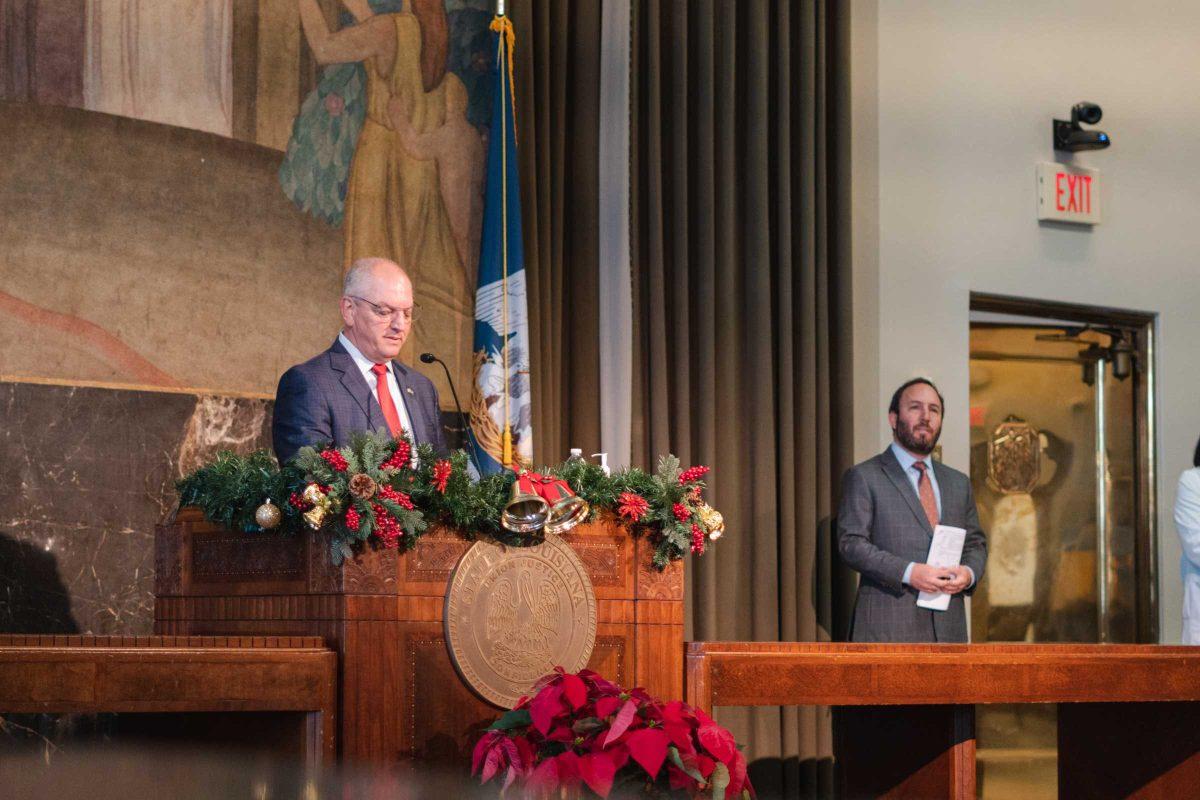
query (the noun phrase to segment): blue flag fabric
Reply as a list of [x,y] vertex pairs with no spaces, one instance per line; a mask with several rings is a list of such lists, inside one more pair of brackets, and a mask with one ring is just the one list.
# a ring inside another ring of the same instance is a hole
[[493,113],[488,145],[485,199],[476,301],[474,337],[475,380],[470,415],[473,430],[470,443],[484,474],[532,464],[531,401],[528,324],[514,105],[512,94],[511,51],[513,40],[512,24],[507,18],[497,16],[491,26],[495,34],[495,59]]

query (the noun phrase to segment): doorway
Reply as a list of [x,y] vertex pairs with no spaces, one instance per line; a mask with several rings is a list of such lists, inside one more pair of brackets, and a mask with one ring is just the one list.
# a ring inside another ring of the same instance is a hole
[[[971,601],[971,633],[974,642],[1157,642],[1154,441],[1153,315],[1142,313],[973,293],[970,320],[970,382],[971,478],[981,521],[989,542],[989,564]],[[980,770],[978,786],[981,797],[1055,797],[1057,786],[1057,723],[1054,707],[982,706],[976,710]]]

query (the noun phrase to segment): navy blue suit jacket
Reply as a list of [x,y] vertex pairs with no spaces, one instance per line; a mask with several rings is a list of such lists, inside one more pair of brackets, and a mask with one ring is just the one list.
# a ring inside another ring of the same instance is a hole
[[[308,361],[290,368],[281,378],[277,389],[272,428],[274,452],[282,465],[302,447],[330,441],[339,447],[346,445],[354,433],[387,428],[382,410],[365,378],[340,342],[336,340],[329,349]],[[429,378],[393,360],[391,366],[400,390],[400,398],[394,400],[405,404],[412,427],[411,434],[417,444],[431,444],[439,454],[447,454],[437,392]]]

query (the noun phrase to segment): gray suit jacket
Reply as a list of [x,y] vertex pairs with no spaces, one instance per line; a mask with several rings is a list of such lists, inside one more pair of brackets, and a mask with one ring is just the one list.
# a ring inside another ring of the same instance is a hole
[[[889,447],[881,454],[849,469],[842,482],[842,499],[837,520],[839,551],[844,561],[861,574],[851,630],[851,642],[967,642],[967,626],[963,593],[952,596],[948,611],[940,612],[916,607],[917,591],[901,582],[909,562],[925,563],[933,532],[911,482]],[[977,584],[983,577],[987,554],[985,534],[981,529],[968,475],[932,461],[942,500],[942,524],[967,529],[962,562],[973,570]]]
[[[292,458],[302,446],[330,442],[339,447],[346,445],[354,433],[387,428],[383,413],[366,380],[340,342],[336,340],[328,350],[302,364],[292,367],[282,376],[277,390],[272,427],[274,451],[281,464]],[[442,426],[437,391],[430,380],[410,368],[393,361],[391,365],[413,428],[412,435],[416,444],[429,443],[441,455],[447,452]]]

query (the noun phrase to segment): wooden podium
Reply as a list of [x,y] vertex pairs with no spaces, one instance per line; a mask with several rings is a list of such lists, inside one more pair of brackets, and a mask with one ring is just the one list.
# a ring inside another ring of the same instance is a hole
[[[313,533],[301,538],[232,532],[206,522],[198,509],[184,508],[172,522],[156,527],[155,633],[162,635],[321,636],[338,654],[338,751],[343,760],[389,766],[408,758],[463,767],[479,734],[501,711],[478,697],[462,680],[450,659],[442,625],[447,578],[472,543],[445,529],[430,530],[408,554],[390,550],[368,551],[336,568],[331,564],[325,536]],[[563,537],[586,565],[597,599],[597,633],[589,668],[625,686],[641,686],[663,698],[683,697],[683,568],[679,561],[662,573],[650,566],[651,546],[612,521],[582,524]]]

